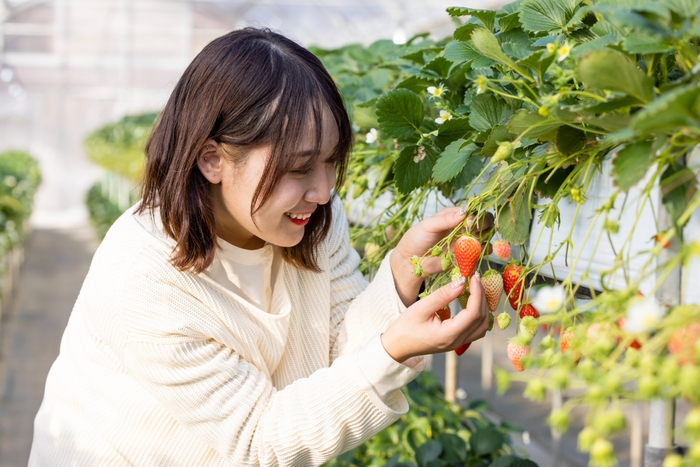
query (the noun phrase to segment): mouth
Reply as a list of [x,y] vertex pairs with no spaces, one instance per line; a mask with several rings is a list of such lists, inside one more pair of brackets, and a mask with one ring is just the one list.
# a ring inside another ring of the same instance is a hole
[[313,211],[309,212],[297,213],[288,212],[284,214],[295,224],[298,225],[304,225],[308,223],[310,218],[313,213]]

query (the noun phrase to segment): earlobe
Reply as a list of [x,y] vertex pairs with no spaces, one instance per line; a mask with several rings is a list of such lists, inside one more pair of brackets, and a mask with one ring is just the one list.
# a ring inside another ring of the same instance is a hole
[[207,140],[201,148],[200,148],[197,159],[197,166],[204,177],[212,184],[217,184],[221,182],[221,174],[222,162],[219,145],[212,140]]

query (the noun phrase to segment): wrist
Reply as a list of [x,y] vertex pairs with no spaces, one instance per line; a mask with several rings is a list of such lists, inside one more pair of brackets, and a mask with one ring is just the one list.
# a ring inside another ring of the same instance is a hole
[[391,337],[390,333],[386,332],[380,335],[380,341],[386,353],[394,360],[399,363],[404,363],[410,356],[404,356],[402,352],[399,344]]
[[402,255],[396,250],[392,251],[389,259],[392,275],[397,293],[405,306],[409,306],[417,301],[420,288],[423,282],[423,277],[416,276],[414,272],[414,267],[409,258]]

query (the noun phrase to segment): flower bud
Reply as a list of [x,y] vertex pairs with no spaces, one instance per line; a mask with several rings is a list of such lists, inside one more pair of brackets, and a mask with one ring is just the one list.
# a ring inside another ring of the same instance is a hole
[[491,162],[494,163],[499,162],[506,159],[513,153],[514,147],[512,143],[507,141],[497,143],[499,145],[495,153],[492,157]]
[[538,378],[534,378],[528,382],[523,394],[526,398],[536,402],[540,402],[544,399],[545,395],[546,388],[542,380]]
[[567,431],[570,423],[570,416],[568,412],[562,409],[556,409],[558,410],[553,410],[547,420],[549,425],[555,430],[560,433],[563,433]]
[[590,455],[590,467],[613,467],[616,463],[616,459],[614,453],[614,448],[611,442],[603,438],[597,438],[591,446]]
[[498,315],[497,320],[499,328],[502,330],[506,329],[509,325],[511,321],[511,318],[509,314],[505,312],[503,312]]

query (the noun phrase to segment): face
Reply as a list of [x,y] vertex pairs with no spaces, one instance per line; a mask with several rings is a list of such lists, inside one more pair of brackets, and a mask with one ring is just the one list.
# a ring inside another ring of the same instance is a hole
[[329,110],[323,113],[323,134],[320,154],[316,157],[304,153],[311,153],[315,145],[314,137],[310,134],[303,141],[298,153],[291,155],[296,161],[289,173],[284,174],[269,198],[251,218],[250,207],[255,191],[262,177],[270,152],[270,147],[257,148],[249,152],[241,162],[232,162],[229,157],[224,156],[223,148],[217,144],[215,153],[203,161],[200,155],[199,167],[210,183],[218,236],[236,246],[247,249],[261,248],[267,242],[282,247],[292,247],[302,240],[310,215],[321,205],[328,203],[336,178],[336,170],[331,158],[338,139],[338,132]]

